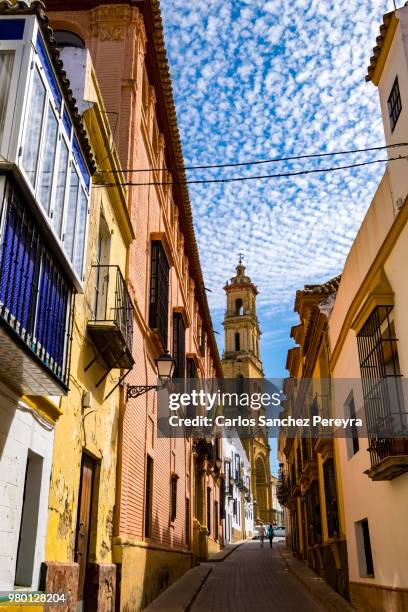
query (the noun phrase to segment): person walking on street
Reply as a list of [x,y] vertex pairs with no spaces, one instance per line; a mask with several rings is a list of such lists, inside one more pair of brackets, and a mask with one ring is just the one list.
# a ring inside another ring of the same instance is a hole
[[273,536],[274,538],[274,532],[272,524],[270,524],[267,531],[267,535],[269,539],[270,543],[270,548],[272,548]]
[[265,547],[264,546],[264,540],[266,532],[266,531],[264,526],[262,522],[259,527],[259,531],[260,543],[261,548]]

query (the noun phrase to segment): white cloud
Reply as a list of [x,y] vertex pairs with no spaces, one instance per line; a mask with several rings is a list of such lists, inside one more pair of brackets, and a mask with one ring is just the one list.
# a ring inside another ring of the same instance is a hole
[[[277,0],[260,3],[256,0],[237,3],[233,0],[212,0],[204,3],[185,0],[162,0],[166,39],[185,158],[188,164],[222,163],[378,145],[384,142],[376,87],[363,81],[383,13],[390,8],[387,0],[339,0],[331,5],[317,0],[294,0],[283,5]],[[246,252],[247,270],[260,289],[259,300],[263,328],[267,329],[275,315],[292,310],[295,290],[306,283],[323,281],[340,271],[356,231],[370,202],[382,172],[382,165],[373,165],[358,170],[245,183],[191,186],[190,194],[206,284],[214,291],[208,297],[218,321],[222,316],[224,304],[223,283],[233,275],[238,251]],[[306,161],[244,168],[190,173],[191,178],[264,174],[316,167],[316,162]],[[321,167],[369,159],[365,156],[327,158],[319,162]]]

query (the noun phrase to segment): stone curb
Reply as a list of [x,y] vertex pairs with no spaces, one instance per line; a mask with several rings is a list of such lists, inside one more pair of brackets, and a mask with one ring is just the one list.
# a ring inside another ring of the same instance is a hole
[[250,540],[244,540],[235,544],[226,546],[225,548],[211,556],[207,561],[202,562],[197,566],[188,571],[153,601],[143,612],[188,612],[193,602],[197,596],[213,568],[212,563],[224,561],[228,557],[238,548],[243,544]]
[[355,612],[355,608],[350,605],[346,600],[335,591],[319,576],[312,570],[300,561],[294,558],[291,552],[285,545],[278,545],[277,549],[287,569],[319,602],[329,612]]
[[223,561],[228,557],[238,548],[243,544],[252,540],[246,539],[233,544],[227,545],[221,550],[213,555],[209,556],[208,560],[200,563],[208,563],[219,562]]
[[179,579],[168,588],[151,603],[148,607],[144,608],[143,612],[185,612],[190,608],[191,604],[201,589],[208,576],[212,570],[211,564],[201,564],[188,571]]

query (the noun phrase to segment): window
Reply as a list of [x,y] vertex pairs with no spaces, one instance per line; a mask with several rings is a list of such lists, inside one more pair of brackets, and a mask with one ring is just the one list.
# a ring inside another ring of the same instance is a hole
[[211,532],[211,489],[207,487],[207,527],[208,533],[210,536]]
[[183,318],[181,313],[173,313],[173,355],[175,362],[173,378],[185,379],[185,328]]
[[52,227],[60,239],[62,236],[62,224],[66,189],[68,169],[68,148],[64,139],[61,139],[57,175],[56,191],[54,201],[54,207],[50,214]]
[[240,334],[241,333],[237,332],[235,334],[235,351],[240,351]]
[[27,207],[23,196],[11,183],[7,181],[4,200],[5,210],[3,228],[1,237],[0,266],[0,315],[12,328],[26,344],[63,383],[67,384],[68,373],[66,353],[68,344],[71,288],[71,284],[56,258],[49,250],[46,239]]
[[43,145],[43,150],[41,164],[39,172],[39,201],[48,215],[50,211],[50,203],[53,174],[56,152],[58,128],[58,123],[50,103],[47,104],[47,114]]
[[306,508],[308,527],[308,541],[309,545],[314,545],[320,543],[322,540],[321,517],[320,507],[319,486],[316,480],[314,480],[311,485],[305,496]]
[[28,178],[34,187],[36,180],[41,134],[43,121],[44,107],[46,96],[46,91],[37,67],[35,67],[30,97],[30,104],[27,113],[28,120],[26,125],[23,146],[23,157],[22,162]]
[[388,456],[408,453],[408,446],[407,439],[400,436],[406,429],[407,412],[405,411],[397,346],[398,342],[392,317],[392,304],[375,308],[357,335],[358,349],[362,382],[364,404],[368,435],[370,443],[369,450],[373,467]]
[[84,41],[77,35],[70,31],[66,30],[53,30],[53,37],[55,38],[57,46],[60,49],[67,47],[79,48],[84,49],[85,47]]
[[243,302],[242,299],[237,299],[235,303],[235,313],[238,317],[239,316],[244,314]]
[[147,454],[146,472],[145,491],[145,512],[144,533],[145,537],[149,537],[151,530],[152,504],[152,498],[153,476],[153,459]]
[[190,379],[194,379],[198,378],[198,374],[196,364],[194,359],[192,358],[187,358],[187,378]]
[[339,536],[338,510],[337,505],[337,499],[334,460],[331,457],[325,461],[323,468],[325,497],[326,507],[326,513],[328,533],[329,538],[334,538]]
[[371,545],[368,521],[366,517],[365,519],[355,523],[357,549],[360,575],[362,577],[374,577],[374,569]]
[[201,354],[205,356],[206,338],[206,334],[203,325],[201,324],[199,328],[199,349]]
[[164,348],[167,348],[168,338],[168,310],[169,300],[168,296],[169,286],[169,266],[163,246],[160,241],[152,241],[151,256],[150,300],[149,313],[149,325],[152,329],[156,330],[160,337]]
[[177,486],[178,476],[174,473],[171,478],[171,520],[173,523],[176,518],[177,514]]
[[7,106],[12,74],[14,59],[14,52],[10,51],[0,51],[0,145],[2,139],[6,116]]
[[83,268],[87,226],[87,216],[90,182],[90,175],[63,96],[45,45],[39,34],[35,43],[35,52],[31,66],[28,100],[24,110],[24,121],[19,151],[19,163],[33,196],[41,208],[61,247],[72,267],[78,280],[82,282]]
[[32,587],[35,553],[36,543],[37,539],[38,517],[41,487],[43,460],[41,457],[29,450],[27,459],[23,500],[17,556],[15,579],[15,586]]
[[395,127],[402,109],[402,105],[401,100],[398,79],[398,77],[396,77],[387,103],[390,122],[391,131],[393,131]]
[[222,479],[221,477],[220,484],[220,520],[225,519],[226,514],[225,511],[226,498],[225,494],[226,490],[226,484],[223,477]]
[[[358,429],[354,423],[350,427],[350,431],[351,437],[347,438],[348,452],[348,457],[350,458],[356,454],[359,450],[359,442]],[[353,390],[351,392],[345,403],[345,418],[356,419],[356,413],[354,397]]]
[[190,502],[189,498],[186,498],[185,503],[185,541],[188,546],[190,543]]

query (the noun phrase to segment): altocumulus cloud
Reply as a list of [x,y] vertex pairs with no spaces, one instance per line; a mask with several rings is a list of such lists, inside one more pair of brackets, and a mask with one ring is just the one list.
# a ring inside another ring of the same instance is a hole
[[[197,2],[186,0],[162,0],[167,47],[186,165],[236,162],[307,153],[335,151],[383,144],[382,126],[376,88],[363,80],[383,13],[392,9],[392,0],[338,0],[334,2],[315,0],[293,0],[283,3],[279,0],[209,0]],[[380,164],[357,169],[323,174],[241,183],[190,186],[197,235],[206,284],[214,291],[209,296],[217,328],[224,308],[223,283],[232,275],[239,250],[245,252],[249,272],[259,287],[260,314],[266,341],[274,345],[282,335],[272,333],[272,328],[288,329],[287,312],[292,309],[295,290],[306,283],[324,281],[341,270],[349,248],[381,176],[384,167]],[[351,157],[338,157],[319,161],[308,161],[235,169],[189,172],[189,178],[212,178],[270,173],[348,163]],[[386,155],[381,153],[353,156],[353,161],[374,159]]]

